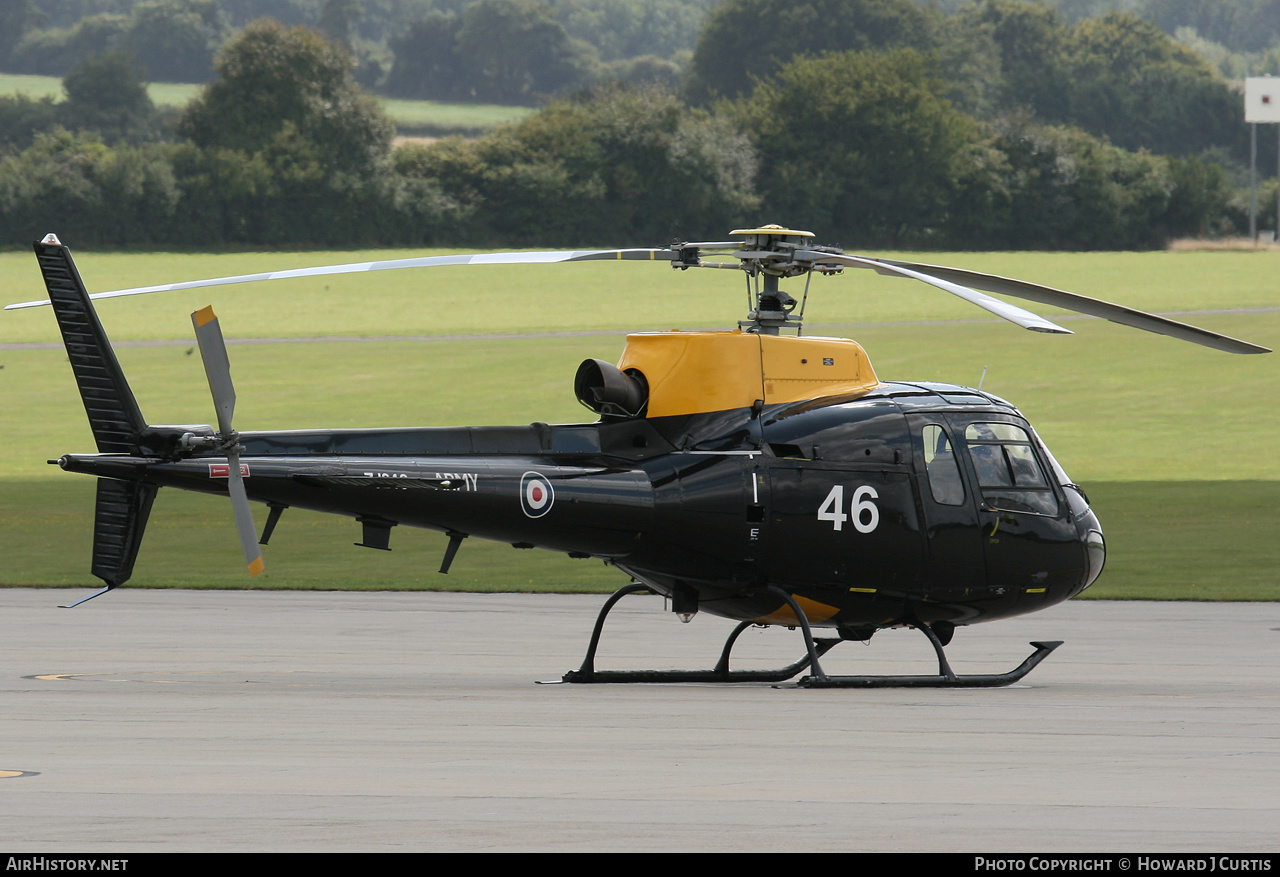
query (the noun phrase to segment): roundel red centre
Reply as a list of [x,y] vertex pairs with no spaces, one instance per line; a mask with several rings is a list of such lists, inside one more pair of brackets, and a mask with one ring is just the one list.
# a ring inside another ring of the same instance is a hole
[[551,484],[547,478],[539,473],[531,471],[524,474],[521,484],[521,502],[524,513],[531,518],[541,517],[551,509],[554,501],[554,491]]

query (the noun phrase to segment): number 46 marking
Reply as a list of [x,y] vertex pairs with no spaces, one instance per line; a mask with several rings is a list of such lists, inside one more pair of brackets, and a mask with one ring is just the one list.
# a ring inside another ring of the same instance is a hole
[[821,521],[830,521],[836,531],[842,530],[845,521],[850,520],[857,531],[864,534],[873,532],[879,524],[879,508],[871,501],[878,498],[876,490],[868,485],[859,486],[853,493],[849,515],[844,513],[844,486],[836,485],[830,491],[817,513],[817,519]]

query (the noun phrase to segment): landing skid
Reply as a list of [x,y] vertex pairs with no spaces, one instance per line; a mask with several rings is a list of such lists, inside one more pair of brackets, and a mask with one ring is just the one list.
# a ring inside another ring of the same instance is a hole
[[817,659],[837,644],[839,639],[813,639],[805,622],[807,654],[796,662],[780,669],[753,671],[729,669],[729,659],[732,648],[742,632],[752,626],[752,622],[741,622],[728,637],[716,667],[710,670],[641,670],[631,671],[597,670],[593,664],[606,617],[617,602],[623,597],[633,593],[654,593],[644,584],[630,584],[619,589],[605,603],[597,619],[585,659],[581,667],[564,675],[562,682],[579,683],[679,682],[780,682],[790,679],[811,665],[817,666]]
[[561,682],[572,683],[756,682],[784,682],[812,666],[813,673],[796,681],[799,687],[820,688],[935,687],[942,688],[974,688],[1007,686],[1020,680],[1063,642],[1059,641],[1030,643],[1036,650],[1015,669],[1003,674],[958,675],[951,669],[938,636],[929,626],[922,624],[917,626],[930,640],[939,661],[939,674],[933,675],[891,676],[829,676],[821,669],[819,658],[840,642],[839,638],[815,638],[801,609],[790,595],[778,588],[769,585],[768,590],[780,597],[789,605],[798,620],[806,644],[806,655],[794,663],[775,670],[729,670],[729,660],[731,651],[741,633],[754,623],[749,621],[740,623],[728,637],[716,666],[709,670],[596,670],[595,657],[607,615],[622,597],[639,592],[653,593],[650,588],[642,584],[631,584],[618,589],[606,602],[599,613],[584,661],[580,668],[564,674]]

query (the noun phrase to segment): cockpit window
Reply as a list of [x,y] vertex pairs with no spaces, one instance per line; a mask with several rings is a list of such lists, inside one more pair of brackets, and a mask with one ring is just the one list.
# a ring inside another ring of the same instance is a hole
[[959,467],[946,431],[941,426],[934,424],[926,424],[922,432],[927,476],[932,496],[937,503],[947,505],[962,505],[965,497],[963,483]]
[[1026,431],[1016,425],[1005,423],[972,423],[966,428],[965,437],[985,503],[994,508],[1051,515],[1058,512],[1058,501],[1034,452],[1031,440]]
[[1031,433],[1038,443],[1040,450],[1044,457],[1049,463],[1051,469],[1059,484],[1065,487],[1073,485],[1073,481],[1069,476],[1041,438],[1040,438],[1032,428]]

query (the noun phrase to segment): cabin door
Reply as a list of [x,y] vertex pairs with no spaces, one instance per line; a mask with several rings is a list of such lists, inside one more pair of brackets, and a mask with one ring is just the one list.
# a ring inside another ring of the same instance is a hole
[[928,554],[928,592],[930,599],[942,601],[970,599],[984,595],[987,585],[987,570],[979,516],[979,497],[967,478],[955,436],[957,428],[944,417],[935,415],[917,415],[909,418],[915,451],[920,501],[924,516],[924,529]]

